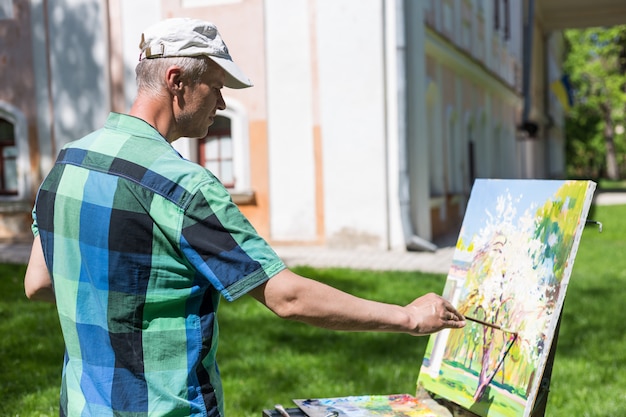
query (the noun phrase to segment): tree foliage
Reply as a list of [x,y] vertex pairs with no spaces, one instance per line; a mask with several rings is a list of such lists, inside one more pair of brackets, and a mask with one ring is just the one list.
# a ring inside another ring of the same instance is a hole
[[624,134],[626,102],[626,24],[608,28],[594,28],[570,30],[565,32],[566,49],[567,53],[563,68],[565,73],[569,75],[574,97],[574,105],[566,118],[566,124],[568,172],[570,176],[583,177],[618,179],[626,174],[626,139]]

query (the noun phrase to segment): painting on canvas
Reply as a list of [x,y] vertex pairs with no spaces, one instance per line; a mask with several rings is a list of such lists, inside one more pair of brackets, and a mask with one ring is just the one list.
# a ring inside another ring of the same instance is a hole
[[562,306],[575,255],[595,188],[595,183],[587,181],[523,180],[476,180],[470,197],[443,294],[469,319],[464,329],[446,330],[430,337],[419,375],[418,385],[481,416],[529,416],[535,400]]
[[308,417],[327,417],[331,416],[348,417],[435,417],[450,416],[447,411],[432,400],[422,400],[408,394],[398,394],[394,395],[368,395],[315,399],[293,400]]

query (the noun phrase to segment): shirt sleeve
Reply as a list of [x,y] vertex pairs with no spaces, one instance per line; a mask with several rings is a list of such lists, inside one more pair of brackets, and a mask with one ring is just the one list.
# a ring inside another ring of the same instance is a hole
[[35,208],[34,207],[31,213],[33,222],[32,222],[31,226],[31,230],[32,232],[34,237],[37,237],[39,234],[39,230],[37,221],[37,217]]
[[257,232],[233,202],[225,188],[218,181],[202,187],[192,198],[186,210],[181,231],[181,248],[183,253],[201,275],[207,278],[214,287],[229,301],[233,301],[286,268],[284,263],[269,245]]

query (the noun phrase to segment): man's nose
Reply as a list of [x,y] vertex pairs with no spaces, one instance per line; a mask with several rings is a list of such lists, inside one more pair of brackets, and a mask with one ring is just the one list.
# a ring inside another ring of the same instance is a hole
[[226,104],[222,95],[221,90],[218,94],[217,107],[219,110],[223,110],[226,109]]

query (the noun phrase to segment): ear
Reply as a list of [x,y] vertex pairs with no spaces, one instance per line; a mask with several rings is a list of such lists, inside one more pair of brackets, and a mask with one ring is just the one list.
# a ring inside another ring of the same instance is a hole
[[166,69],[165,75],[165,80],[168,91],[174,96],[182,95],[184,84],[182,78],[182,69],[177,66],[171,66]]

